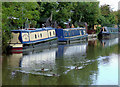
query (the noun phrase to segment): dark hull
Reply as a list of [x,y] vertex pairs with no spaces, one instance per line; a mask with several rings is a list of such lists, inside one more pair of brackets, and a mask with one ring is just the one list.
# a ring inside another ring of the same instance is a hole
[[13,53],[22,53],[23,51],[27,51],[39,49],[50,48],[54,46],[57,46],[57,41],[58,40],[54,39],[53,40],[41,42],[33,44],[24,44],[23,47],[20,48],[20,46],[18,50],[18,48],[10,48],[10,52]]
[[32,49],[30,48],[34,49],[39,48],[43,49],[41,48],[45,49],[43,48],[48,48],[53,45],[56,44],[57,44],[57,40],[50,40],[52,41],[47,41],[40,43],[39,43],[28,45],[27,44],[23,45],[23,49],[25,50],[28,49]]

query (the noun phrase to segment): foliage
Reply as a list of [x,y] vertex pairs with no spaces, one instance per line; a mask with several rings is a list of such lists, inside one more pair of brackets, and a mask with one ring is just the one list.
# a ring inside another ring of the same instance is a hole
[[117,24],[119,19],[118,18],[118,14],[119,16],[118,11],[113,11],[112,14],[114,15],[115,19],[115,24]]
[[118,20],[118,24],[120,24],[120,10],[118,10],[118,16],[117,14]]
[[105,4],[106,5],[103,5],[99,8],[101,8],[101,14],[106,17],[111,13],[111,11],[110,6]]
[[[25,3],[26,2],[9,2],[11,3],[4,2],[2,6],[3,6],[3,13],[2,11],[3,15],[2,14],[3,17],[6,21],[5,22],[8,21],[6,22],[10,22],[11,26],[15,27],[16,28],[21,27],[22,29],[22,24],[24,28],[23,22],[24,24],[26,20],[29,19],[29,21],[33,20],[37,21],[39,18],[39,13],[37,9],[38,5],[37,3],[33,3],[29,2]],[[14,19],[11,17],[17,18],[19,19]],[[7,17],[4,18],[5,15]],[[4,20],[3,22],[4,24]]]
[[2,39],[3,47],[2,45],[3,49],[4,52],[4,50],[7,46],[11,36],[10,31],[13,29],[18,29],[19,26],[20,28],[24,27],[24,23],[25,23],[27,19],[31,22],[34,27],[37,21],[38,19],[39,21],[39,13],[37,9],[38,8],[38,4],[35,2],[36,3],[31,2],[33,3],[29,2],[25,3],[26,2],[3,2],[2,5]]
[[[28,20],[28,23],[31,24],[31,27],[41,27],[40,24],[42,18],[49,18],[52,13],[52,21],[57,21],[57,23],[63,27],[65,27],[63,23],[66,22],[70,22],[76,26],[78,26],[74,24],[77,22],[87,22],[88,26],[89,24],[89,29],[94,27],[93,26],[93,25],[98,24],[102,25],[102,26],[120,23],[120,15],[118,14],[120,11],[120,10],[118,11],[113,12],[110,7],[109,5],[104,5],[100,7],[99,6],[99,2],[3,2],[2,5],[2,34],[3,50],[5,49],[8,44],[9,41],[11,36],[10,31],[13,29],[24,28],[25,26],[26,20]],[[98,30],[97,32],[99,32],[99,27]],[[70,19],[72,20],[69,20]]]
[[55,13],[58,6],[59,5],[55,2],[48,2],[50,3],[46,2],[38,2],[39,6],[39,12],[41,13],[40,16],[42,18],[46,18],[50,17],[50,16],[53,11],[53,16],[54,14]]
[[74,4],[73,2],[73,7],[74,7],[73,11],[74,11],[72,18],[73,22],[77,21],[78,22],[87,22],[90,27],[91,27],[95,24],[97,23],[97,19],[100,13],[99,2],[78,2],[80,3],[75,2]]
[[64,2],[60,2],[57,4],[59,4],[57,9],[58,13],[57,11],[54,19],[55,20],[59,23],[61,22],[65,22],[69,20],[67,19],[70,19],[71,15],[71,11],[70,13],[72,6],[72,5],[69,1],[68,3]]
[[101,28],[102,27],[97,27],[96,30],[96,34],[98,34],[100,32]]
[[117,24],[118,20],[117,19],[117,11],[116,13],[111,10],[110,6],[105,4],[106,5],[104,5],[100,7],[101,11],[101,13],[97,20],[99,24],[101,24],[103,26],[111,26],[113,24]]

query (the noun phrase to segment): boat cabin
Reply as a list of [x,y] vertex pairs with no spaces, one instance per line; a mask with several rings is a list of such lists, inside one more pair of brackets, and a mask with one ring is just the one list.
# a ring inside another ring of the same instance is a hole
[[118,33],[118,28],[108,27],[103,27],[101,31],[103,32],[101,33]]
[[56,36],[58,37],[58,41],[65,41],[69,40],[76,39],[84,37],[86,37],[87,33],[86,34],[86,29],[83,27],[79,28],[74,28],[60,29],[56,29]]
[[24,43],[25,44],[32,44],[40,42],[48,41],[54,39],[58,38],[56,36],[56,34],[55,29],[50,27],[46,27],[48,28],[31,28],[25,29],[13,30],[11,31],[12,35],[11,41],[9,42],[10,44],[10,46],[15,47],[22,47]]

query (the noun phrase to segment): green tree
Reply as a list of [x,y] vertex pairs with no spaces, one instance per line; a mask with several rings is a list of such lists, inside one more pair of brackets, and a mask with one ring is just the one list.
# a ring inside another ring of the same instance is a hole
[[39,19],[39,11],[37,10],[39,5],[38,6],[37,2],[32,3],[34,2],[3,2],[2,5],[2,41],[3,45],[2,48],[3,46],[3,51],[5,50],[7,46],[11,36],[10,31],[13,29],[18,29],[18,27],[23,28],[21,27],[25,27],[24,24],[25,23],[27,19],[32,23],[34,24],[31,24],[35,26],[33,27],[37,26],[35,25],[36,23]]
[[70,19],[71,15],[71,11],[72,5],[70,2],[65,3],[67,2],[59,2],[58,9],[57,7],[58,11],[56,16],[56,20],[59,22],[63,22],[61,21],[65,22],[69,20],[67,19]]
[[[10,22],[11,26],[13,26],[15,28],[21,27],[22,29],[22,26],[25,22],[28,18],[30,20],[28,21],[35,20],[35,21],[39,20],[39,13],[37,9],[38,8],[38,4],[35,2],[36,3],[26,2],[28,3],[24,2],[13,2],[7,3],[9,2],[5,2],[2,4],[3,8],[3,13],[2,11],[3,15],[2,14],[3,18],[9,22]],[[6,16],[5,18],[3,17]],[[14,19],[17,18],[19,19]],[[15,18],[12,18],[13,17]]]
[[73,2],[73,8],[74,6],[73,10],[74,12],[72,18],[73,22],[77,21],[78,22],[87,22],[89,25],[89,27],[93,27],[93,25],[97,23],[97,19],[100,13],[99,2],[78,2],[80,3],[75,2],[74,4]]
[[56,12],[56,10],[58,6],[59,5],[55,2],[38,2],[39,6],[39,12],[41,13],[40,16],[42,18],[46,18],[50,17],[51,13],[52,12]]
[[56,12],[58,5],[58,3],[54,2],[38,2],[39,6],[39,9],[38,9],[40,13],[39,17],[40,15],[40,19],[36,22],[38,22],[37,25],[39,27],[41,27],[40,22],[43,21],[44,21],[51,16],[52,13],[52,19],[53,21],[56,17]]
[[117,22],[117,13],[113,12],[109,5],[105,5],[107,4],[103,5],[100,7],[101,11],[101,14],[99,18],[98,17],[98,21],[101,25],[106,26],[111,26],[113,24],[117,24],[118,20]]
[[106,5],[102,5],[100,8],[101,10],[101,14],[106,17],[111,13],[111,10],[109,5],[105,4]]
[[120,24],[120,10],[118,10],[118,15],[117,13],[118,20],[118,24]]

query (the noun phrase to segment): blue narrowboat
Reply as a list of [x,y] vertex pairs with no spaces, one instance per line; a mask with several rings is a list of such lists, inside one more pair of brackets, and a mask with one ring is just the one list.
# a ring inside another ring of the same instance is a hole
[[56,29],[56,36],[58,37],[58,41],[61,42],[69,42],[73,40],[75,40],[79,39],[77,40],[82,39],[87,39],[88,38],[88,34],[87,33],[86,28],[82,27],[78,28],[72,28],[60,29]]
[[12,35],[11,41],[9,43],[11,48],[12,46],[13,50],[17,50],[24,49],[22,48],[26,45],[28,45],[33,44],[31,45],[38,43],[49,41],[57,39],[56,35],[55,28],[48,27],[46,28],[29,28],[25,29],[13,30],[11,31]]
[[118,28],[108,27],[103,27],[98,35],[99,40],[100,39],[104,38],[102,39],[113,38],[118,37]]

